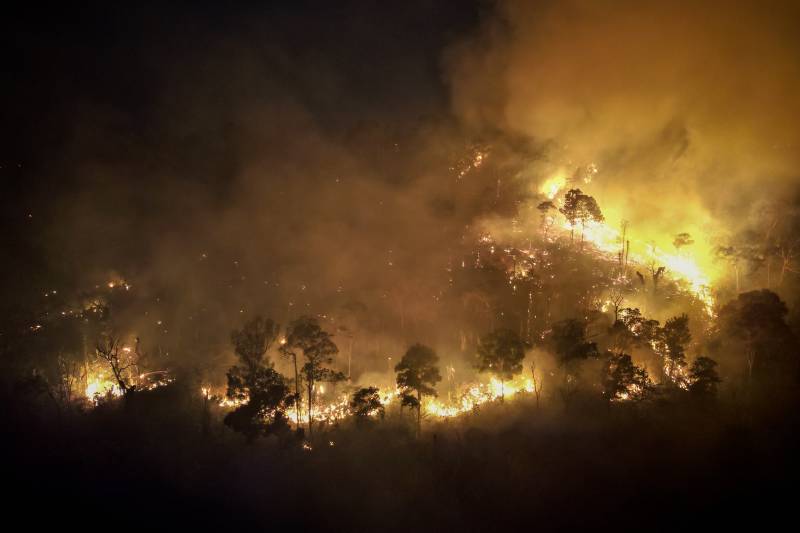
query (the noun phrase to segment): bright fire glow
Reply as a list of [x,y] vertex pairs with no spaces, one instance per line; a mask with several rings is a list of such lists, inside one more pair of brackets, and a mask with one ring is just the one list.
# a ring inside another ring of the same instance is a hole
[[428,398],[423,400],[423,409],[426,415],[441,418],[447,418],[456,417],[473,411],[481,405],[504,398],[506,401],[523,392],[534,393],[534,384],[532,379],[519,376],[504,383],[493,376],[488,383],[478,383],[465,386],[455,403],[447,403],[435,398]]
[[[679,251],[673,254],[666,251],[651,243],[644,243],[637,239],[629,239],[631,248],[629,259],[630,264],[635,265],[642,269],[646,269],[648,265],[665,266],[666,274],[674,279],[685,283],[688,290],[704,304],[708,313],[712,312],[714,300],[709,290],[717,270],[710,264],[704,269],[688,251]],[[582,232],[583,240],[590,243],[599,250],[615,256],[621,249],[621,231],[604,222],[588,222],[584,229],[579,224],[575,229],[577,239]],[[565,221],[563,227],[566,231],[571,229],[569,223]]]
[[[707,311],[711,315],[714,302],[710,290],[712,284],[720,275],[719,267],[714,262],[713,246],[700,239],[689,248],[682,248],[672,253],[668,252],[673,235],[663,234],[656,239],[653,231],[634,227],[625,234],[625,239],[630,241],[629,263],[638,266],[640,270],[652,265],[665,267],[667,275],[677,281],[685,283],[687,290],[704,303]],[[566,220],[563,225],[564,230],[574,230],[576,240],[582,234],[583,241],[591,243],[597,249],[616,257],[624,245],[621,230],[614,226],[620,225],[624,217],[619,215],[614,208],[601,202],[601,207],[606,218],[604,222],[588,222],[585,227],[579,224],[573,229]],[[568,185],[563,173],[559,172],[540,184],[538,192],[551,200],[555,199]],[[675,229],[675,233],[688,229],[695,229],[693,235],[698,236],[704,233],[697,224],[690,224],[691,228],[685,228],[686,224],[682,222]],[[591,165],[589,175],[593,175],[598,171]],[[647,235],[644,239],[641,235],[642,231]]]
[[539,192],[551,200],[555,198],[558,194],[566,185],[566,178],[561,174],[557,174],[544,182],[543,182],[539,188]]

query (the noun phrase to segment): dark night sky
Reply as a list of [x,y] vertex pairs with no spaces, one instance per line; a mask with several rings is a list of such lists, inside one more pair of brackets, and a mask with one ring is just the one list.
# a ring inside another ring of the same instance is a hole
[[[129,170],[94,179],[118,181],[123,192],[127,186],[142,190],[164,188],[165,174],[182,183],[189,180],[224,203],[227,188],[241,169],[240,151],[243,140],[235,109],[241,104],[276,98],[290,98],[308,112],[317,128],[334,137],[344,137],[367,124],[374,128],[413,128],[420,117],[442,113],[447,105],[440,60],[443,47],[477,25],[480,7],[470,2],[445,3],[421,0],[394,4],[367,2],[290,2],[231,7],[217,2],[163,5],[146,3],[123,7],[107,4],[54,8],[34,4],[4,9],[2,36],[2,139],[0,143],[0,178],[3,184],[2,219],[3,276],[5,290],[20,289],[24,279],[35,284],[53,275],[53,258],[45,259],[53,225],[57,225],[70,196],[87,188],[85,168],[98,166]],[[136,202],[134,219],[161,207],[157,199]],[[123,198],[108,198],[111,207]]]

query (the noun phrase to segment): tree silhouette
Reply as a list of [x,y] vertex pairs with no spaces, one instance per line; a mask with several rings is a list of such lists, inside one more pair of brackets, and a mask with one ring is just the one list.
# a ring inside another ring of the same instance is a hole
[[568,404],[571,397],[576,391],[576,385],[580,363],[591,358],[595,358],[600,355],[595,342],[589,342],[586,337],[586,331],[587,325],[585,321],[576,319],[566,319],[554,324],[549,339],[550,344],[557,357],[558,364],[562,371],[562,380],[561,393],[564,401]]
[[385,409],[381,401],[378,387],[367,387],[359,389],[353,394],[349,403],[350,412],[356,419],[360,423],[364,423],[371,416],[377,414],[382,419],[385,414]]
[[421,427],[421,404],[423,396],[436,396],[435,384],[442,380],[438,366],[439,359],[434,350],[424,345],[418,343],[411,346],[404,355],[399,363],[395,367],[397,385],[401,390],[402,397],[401,402],[403,406],[410,407],[417,411],[417,434],[419,435]]
[[288,420],[285,414],[286,409],[294,402],[294,397],[290,393],[283,377],[270,366],[261,365],[257,367],[235,366],[230,369],[227,375],[228,381],[227,395],[230,399],[243,402],[224,417],[224,423],[235,431],[243,434],[249,443],[262,434],[278,433],[288,429]]
[[540,406],[540,401],[543,388],[543,384],[542,375],[541,371],[537,372],[537,367],[536,360],[532,358],[530,369],[531,367],[531,377],[535,396],[536,400],[536,408],[538,409]]
[[478,343],[476,367],[481,372],[488,372],[494,374],[501,382],[501,400],[504,400],[504,383],[522,371],[522,364],[525,354],[525,345],[516,332],[509,329],[498,329],[481,338]]
[[650,272],[653,282],[653,290],[654,294],[657,291],[659,283],[663,277],[667,267],[662,266],[658,266],[655,262],[650,262],[649,267]]
[[314,402],[315,385],[319,382],[335,382],[345,380],[346,376],[341,372],[335,371],[327,367],[333,362],[333,356],[338,353],[338,348],[329,333],[323,330],[315,318],[306,316],[299,318],[291,323],[286,337],[286,341],[282,348],[284,352],[294,354],[294,350],[301,350],[305,361],[299,372],[303,379],[307,395],[308,420],[309,436],[313,430]]
[[622,289],[616,286],[611,292],[608,300],[611,305],[613,309],[614,315],[614,322],[618,321],[620,317],[620,312],[622,308],[622,304],[625,299],[625,295]]
[[634,364],[629,354],[621,354],[609,354],[604,370],[603,395],[608,401],[623,400],[641,401],[647,398],[654,388],[645,369]]
[[586,224],[591,221],[598,222],[604,221],[604,217],[595,199],[588,195],[581,195],[579,203],[579,208],[577,214],[578,219],[581,221],[582,228],[581,239],[581,244],[583,244]]
[[620,316],[623,323],[632,334],[636,342],[640,345],[650,345],[660,334],[659,321],[652,319],[648,319],[643,316],[638,308],[625,308],[620,311]]
[[280,330],[279,326],[270,319],[265,319],[259,316],[257,316],[246,323],[240,330],[236,330],[231,333],[231,341],[234,347],[234,351],[243,365],[250,367],[258,367],[264,363],[266,353],[277,338]]
[[579,220],[582,226],[581,243],[583,243],[586,224],[591,221],[602,222],[604,217],[595,199],[591,196],[585,194],[579,189],[571,189],[565,194],[564,203],[559,210],[565,217],[569,223],[571,228],[571,241],[574,241],[574,228]]
[[670,318],[665,323],[661,331],[662,337],[661,348],[659,351],[663,359],[663,368],[664,376],[673,383],[678,385],[682,385],[684,380],[682,370],[686,365],[685,350],[687,345],[691,340],[691,334],[689,328],[689,319],[687,314],[682,315]]
[[689,391],[694,395],[699,397],[708,398],[715,397],[717,393],[717,386],[721,381],[716,369],[718,363],[710,358],[700,356],[692,364],[689,371]]
[[791,330],[786,322],[787,308],[778,295],[766,289],[739,294],[737,299],[730,302],[721,309],[719,315],[720,330],[723,335],[743,342],[745,354],[747,383],[751,385],[755,379],[782,381],[789,379],[795,379],[798,363],[795,351],[790,348],[794,338]]
[[567,319],[554,324],[550,337],[551,342],[558,359],[559,365],[566,368],[576,362],[599,356],[596,343],[590,342],[586,339],[586,331],[587,325],[585,321],[576,319]]
[[96,345],[96,354],[98,358],[106,362],[111,370],[121,392],[126,395],[134,391],[134,386],[130,384],[125,372],[134,364],[119,353],[123,348],[120,338],[110,334],[106,334],[101,336]]
[[574,241],[574,228],[578,220],[582,191],[579,189],[571,189],[565,194],[563,206],[559,210],[565,217],[571,228],[571,241]]
[[619,355],[633,348],[643,348],[650,349],[661,337],[661,329],[658,321],[645,318],[638,308],[622,308],[618,312],[619,319],[614,322],[607,332],[611,343],[611,350]]
[[262,434],[273,433],[288,429],[288,423],[284,411],[295,399],[290,395],[284,379],[273,367],[266,354],[279,335],[279,327],[272,320],[256,317],[246,323],[241,329],[231,332],[231,341],[240,364],[230,368],[227,374],[227,397],[240,404],[234,410],[226,415],[224,423],[235,431],[243,434],[249,443]]

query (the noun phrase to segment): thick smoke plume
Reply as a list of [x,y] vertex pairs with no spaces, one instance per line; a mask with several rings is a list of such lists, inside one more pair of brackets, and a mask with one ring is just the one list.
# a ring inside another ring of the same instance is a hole
[[[797,8],[788,3],[765,3],[517,2],[499,2],[479,20],[468,12],[461,21],[429,5],[379,16],[369,10],[346,24],[355,37],[343,45],[338,29],[319,24],[313,46],[291,36],[291,15],[256,15],[224,21],[222,31],[194,22],[175,24],[183,15],[165,18],[159,48],[132,44],[124,72],[71,89],[59,85],[48,132],[61,140],[43,152],[27,204],[12,213],[34,229],[35,256],[45,264],[26,280],[24,300],[54,290],[67,295],[119,278],[131,284],[139,301],[120,327],[150,347],[166,345],[195,361],[198,350],[216,353],[229,350],[227,332],[253,314],[264,314],[283,324],[304,313],[326,316],[346,347],[352,342],[340,327],[361,332],[352,343],[365,371],[388,371],[387,357],[415,341],[453,345],[460,331],[441,299],[465,253],[486,230],[502,243],[536,231],[540,183],[556,176],[596,197],[611,228],[628,220],[635,253],[649,242],[671,251],[674,235],[688,232],[694,241],[688,252],[716,279],[725,273],[715,251],[737,234],[760,232],[776,204],[793,197],[798,181],[798,114]],[[453,32],[421,35],[418,42],[384,37],[401,21],[419,26],[446,16]],[[65,71],[104,71],[78,62],[67,48],[60,60]],[[8,282],[7,291],[22,293],[21,284]],[[431,48],[444,51],[433,62]],[[382,43],[373,52],[364,43]]]
[[795,2],[686,2],[588,1],[574,0],[562,2],[500,2],[495,18],[486,21],[481,37],[462,44],[448,55],[455,113],[470,127],[479,130],[491,129],[532,140],[545,154],[525,175],[535,184],[560,172],[570,179],[578,168],[594,164],[599,171],[591,185],[579,178],[574,183],[596,196],[612,226],[628,219],[633,236],[669,249],[675,233],[688,232],[697,240],[693,252],[701,263],[712,264],[715,246],[748,227],[761,224],[766,211],[793,195],[800,180],[798,169],[800,133],[795,123],[799,110],[800,71],[797,60],[798,8]]

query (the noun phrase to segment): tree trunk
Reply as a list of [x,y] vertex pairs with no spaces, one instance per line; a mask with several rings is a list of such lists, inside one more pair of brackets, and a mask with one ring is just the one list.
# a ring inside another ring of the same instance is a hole
[[312,435],[313,415],[313,380],[309,379],[307,384],[308,396],[308,419],[309,439]]
[[354,341],[354,336],[351,336],[350,339],[348,354],[348,382],[352,381],[351,380],[351,369],[352,357]]
[[748,353],[748,361],[747,359],[748,367],[748,387],[752,387],[752,377],[755,358],[755,351],[751,349]]
[[417,435],[418,439],[421,434],[421,394],[419,390],[417,390],[417,397],[418,401],[417,410]]
[[583,247],[585,230],[585,221],[582,221],[582,227],[580,244],[580,248],[582,251]]
[[294,368],[295,379],[296,403],[296,424],[299,429],[300,423],[300,404],[299,381],[299,376],[297,364],[296,354],[292,353],[293,364]]

